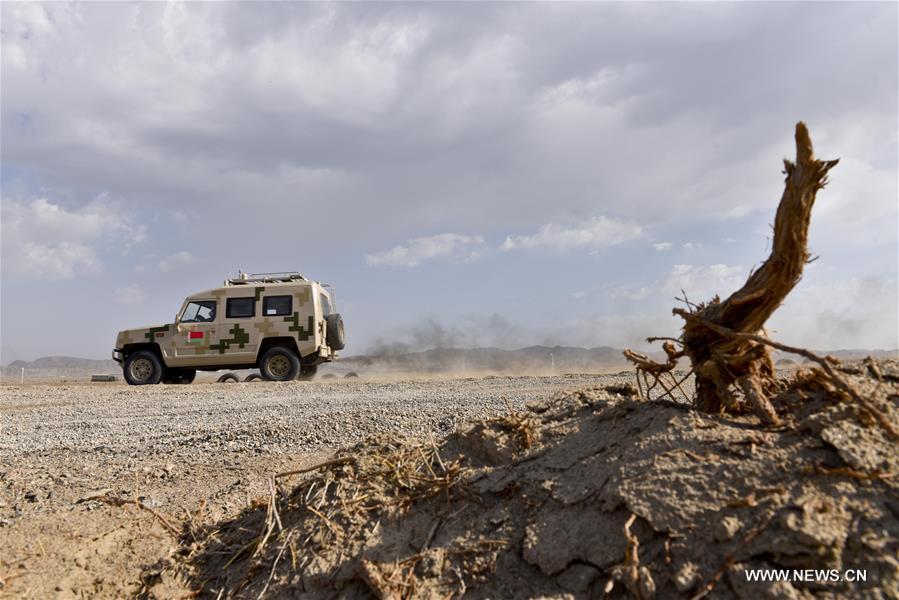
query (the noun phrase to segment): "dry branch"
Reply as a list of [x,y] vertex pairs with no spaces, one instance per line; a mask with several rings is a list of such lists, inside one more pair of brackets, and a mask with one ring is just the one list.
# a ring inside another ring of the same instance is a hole
[[156,510],[137,499],[132,500],[105,495],[91,499],[97,501],[113,506],[135,506],[140,509],[148,512],[154,516],[163,526],[166,530],[176,538],[180,538],[180,531],[164,516]]

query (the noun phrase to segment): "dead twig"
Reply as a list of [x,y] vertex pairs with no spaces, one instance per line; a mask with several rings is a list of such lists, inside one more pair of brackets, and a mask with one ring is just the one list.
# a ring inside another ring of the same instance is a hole
[[263,588],[257,598],[257,600],[261,600],[266,592],[274,577],[277,565],[281,558],[285,549],[288,545],[293,534],[293,531],[287,534],[286,538],[273,562],[269,576]]
[[276,486],[274,477],[269,477],[268,482],[270,493],[270,502],[271,510],[279,531],[283,531],[283,527],[277,507],[277,497]]
[[164,516],[153,508],[147,505],[138,499],[130,500],[106,495],[91,499],[110,505],[119,507],[133,505],[140,509],[148,512],[154,516],[163,526],[168,531],[176,538],[180,539],[181,535],[179,530]]
[[311,467],[295,470],[281,472],[274,475],[275,479],[306,473],[333,466],[351,463],[355,460],[353,457],[343,457],[341,458],[335,459],[324,462]]

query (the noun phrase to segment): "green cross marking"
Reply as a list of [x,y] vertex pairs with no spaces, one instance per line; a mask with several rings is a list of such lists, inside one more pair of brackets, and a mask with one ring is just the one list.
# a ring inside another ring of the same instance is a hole
[[314,322],[312,315],[308,316],[307,324],[305,328],[299,324],[299,312],[294,312],[292,316],[284,317],[284,321],[294,324],[287,329],[290,331],[296,331],[298,340],[303,341],[308,341],[313,334]]
[[244,348],[245,344],[249,343],[249,334],[236,323],[228,332],[232,334],[232,338],[228,339],[222,339],[216,344],[209,347],[210,350],[218,350],[221,355],[230,348],[230,345],[235,344],[240,348]]

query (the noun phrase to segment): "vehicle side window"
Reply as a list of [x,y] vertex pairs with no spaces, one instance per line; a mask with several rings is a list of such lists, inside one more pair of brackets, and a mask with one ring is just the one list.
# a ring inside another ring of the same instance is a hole
[[252,296],[247,298],[228,298],[226,301],[226,318],[252,318],[255,314],[255,300]]
[[216,312],[216,301],[211,300],[207,301],[191,301],[186,308],[181,317],[180,322],[187,323],[211,322],[215,320]]
[[283,296],[268,296],[263,298],[263,316],[281,316],[290,315],[292,312],[292,296],[288,295]]
[[325,295],[320,293],[320,298],[322,309],[323,316],[327,316],[332,314],[333,310],[329,298]]

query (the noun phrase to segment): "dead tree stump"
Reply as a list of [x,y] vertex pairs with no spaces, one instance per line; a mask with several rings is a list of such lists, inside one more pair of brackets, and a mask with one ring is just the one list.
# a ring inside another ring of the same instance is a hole
[[695,372],[697,409],[709,412],[720,412],[736,403],[733,391],[737,388],[758,416],[768,423],[778,423],[779,419],[769,400],[775,384],[774,368],[767,345],[731,335],[725,331],[758,334],[768,319],[801,278],[804,266],[809,260],[807,245],[811,212],[817,192],[826,185],[828,172],[839,160],[822,161],[815,158],[807,127],[800,121],[796,126],[796,163],[785,159],[785,189],[776,214],[771,254],[761,267],[752,273],[742,288],[722,302],[717,298],[694,309],[674,309],[674,313],[685,318],[682,338],[683,354],[690,358]]

